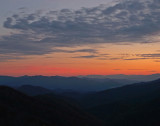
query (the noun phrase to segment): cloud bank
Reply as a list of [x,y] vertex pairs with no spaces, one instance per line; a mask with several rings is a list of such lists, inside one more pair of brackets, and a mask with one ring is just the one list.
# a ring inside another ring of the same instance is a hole
[[[121,42],[140,43],[151,42],[155,42],[155,40],[148,39],[151,37],[160,33],[160,0],[124,0],[120,2],[114,2],[109,5],[100,5],[96,7],[90,8],[82,8],[78,10],[63,9],[58,11],[51,11],[43,13],[44,12],[39,11],[29,14],[25,13],[15,14],[10,17],[8,17],[4,23],[4,28],[15,30],[15,32],[10,35],[2,36],[0,38],[0,54],[4,54],[33,55],[42,55],[51,53],[56,52],[60,52],[60,50],[56,50],[56,47],[67,47],[84,45],[91,44],[108,43],[112,43],[116,44]],[[77,52],[94,52],[94,50],[80,50]],[[86,58],[91,58],[96,56],[91,54],[91,55],[81,57]],[[69,53],[73,53],[76,51],[72,51]]]

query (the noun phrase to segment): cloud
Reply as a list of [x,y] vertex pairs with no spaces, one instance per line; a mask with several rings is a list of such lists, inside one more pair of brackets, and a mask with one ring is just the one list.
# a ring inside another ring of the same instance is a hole
[[[144,54],[124,54],[114,55],[116,56],[109,54],[103,54],[97,53],[93,55],[89,55],[83,56],[84,55],[80,56],[72,57],[73,58],[96,58],[100,60],[123,60],[128,61],[143,60],[152,59],[156,62],[160,62],[160,53]],[[136,69],[128,69],[131,70],[138,70]]]
[[39,44],[38,41],[32,40],[32,35],[20,34],[11,34],[13,35],[5,36],[1,37],[0,42],[0,54],[9,54],[26,55],[41,55],[50,53],[54,50],[50,47],[50,44],[44,43]]
[[142,57],[147,58],[160,58],[160,53],[153,53],[151,54],[138,54],[136,55]]
[[149,54],[119,54],[123,56],[121,57],[117,56],[119,57],[113,57],[108,60],[127,60],[125,61],[129,60],[128,61],[136,60],[140,60],[153,59],[156,61],[154,62],[159,62],[160,57],[160,53],[153,53]]
[[94,55],[83,55],[85,56],[81,56],[71,57],[74,58],[85,58],[89,59],[92,58],[96,58],[100,56]]
[[6,61],[4,62],[8,61],[12,61],[12,62],[16,60],[24,59],[25,58],[21,56],[17,56],[12,54],[13,55],[9,54],[11,55],[0,55],[0,62],[2,62]]
[[80,52],[85,53],[97,53],[98,55],[98,51],[95,49],[85,49],[71,50],[67,50],[59,49],[55,49],[54,52],[58,52],[69,53],[82,53]]
[[122,60],[140,60],[149,59],[147,58],[127,58],[125,59]]
[[88,49],[83,49],[81,50],[74,50],[77,52],[83,51],[83,50],[88,52],[88,50],[90,54],[91,53],[90,55],[82,55],[71,57],[74,58],[87,58],[85,59],[97,58],[99,60],[107,60],[110,56],[110,54],[102,54],[97,51],[98,50],[93,51],[95,50],[91,51],[93,50],[90,51],[90,49],[86,50]]
[[[47,54],[58,51],[56,48],[58,47],[62,47],[79,46],[88,44],[111,43],[118,44],[116,43],[127,42],[133,43],[138,42],[144,43],[147,42],[154,42],[150,36],[156,35],[160,33],[160,2],[156,0],[126,0],[122,2],[114,2],[111,6],[105,5],[101,5],[96,7],[88,8],[82,8],[78,10],[63,9],[58,11],[41,12],[39,11],[30,14],[24,13],[15,14],[12,16],[7,18],[3,25],[5,28],[15,30],[15,32],[10,35],[0,37],[0,54],[10,54],[15,53],[23,55],[42,55]],[[83,49],[75,52],[92,52],[96,53],[96,50],[87,50]],[[67,52],[63,50],[59,50],[59,52]],[[127,60],[138,60],[136,59],[124,59]],[[74,51],[67,51],[72,54]],[[91,55],[90,57],[95,57]]]

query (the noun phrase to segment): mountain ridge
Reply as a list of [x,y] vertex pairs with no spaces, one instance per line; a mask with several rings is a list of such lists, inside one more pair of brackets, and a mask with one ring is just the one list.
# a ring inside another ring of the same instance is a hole
[[91,116],[90,115],[71,105],[61,100],[58,100],[58,98],[54,98],[52,103],[48,101],[44,101],[41,99],[36,99],[38,98],[28,96],[12,88],[4,86],[0,86],[0,117],[1,117],[0,121],[0,125],[5,126],[56,126],[67,126],[65,125],[73,126],[77,125],[78,126],[86,125],[87,126],[98,125],[102,125],[101,121],[96,120],[96,118]]

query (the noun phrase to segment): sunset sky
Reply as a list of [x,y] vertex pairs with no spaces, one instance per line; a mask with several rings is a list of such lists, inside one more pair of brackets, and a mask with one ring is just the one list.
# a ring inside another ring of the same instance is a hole
[[160,0],[5,0],[0,2],[0,75],[10,75],[14,76],[31,75],[48,75],[50,76],[55,75],[70,76],[96,74],[104,75],[115,74],[149,74],[160,73]]

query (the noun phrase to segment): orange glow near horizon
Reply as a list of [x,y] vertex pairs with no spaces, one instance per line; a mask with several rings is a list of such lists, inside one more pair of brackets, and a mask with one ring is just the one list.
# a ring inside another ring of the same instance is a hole
[[[129,75],[134,74],[138,75],[142,74],[145,75],[149,74],[160,73],[160,56],[146,57],[142,57],[141,54],[159,54],[160,52],[159,51],[160,43],[152,43],[148,44],[139,44],[125,45],[121,45],[105,44],[97,46],[93,46],[87,45],[89,46],[84,48],[94,48],[98,50],[97,53],[80,52],[70,53],[66,53],[62,52],[50,54],[39,56],[29,56],[23,59],[17,60],[12,61],[0,62],[0,75],[22,76],[25,75],[41,75],[52,76],[56,75],[65,76],[90,75],[102,75],[121,74],[125,74]],[[85,47],[76,47],[74,48],[65,48],[68,50],[82,49]],[[80,57],[81,56],[87,56],[90,55],[94,55],[95,57],[88,58]]]

